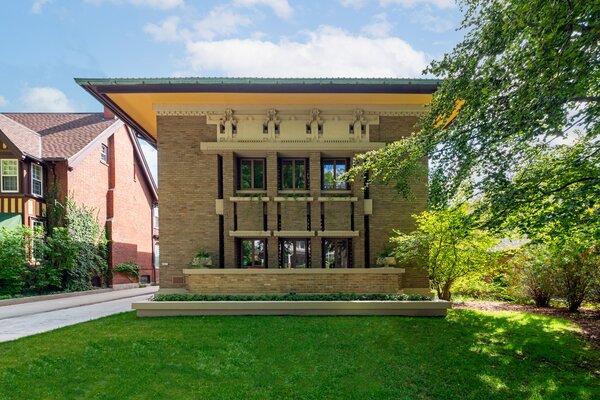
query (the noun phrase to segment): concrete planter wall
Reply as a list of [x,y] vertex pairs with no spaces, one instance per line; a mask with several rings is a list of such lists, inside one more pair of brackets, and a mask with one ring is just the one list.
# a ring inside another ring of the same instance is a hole
[[171,316],[224,315],[374,315],[419,316],[445,316],[452,303],[445,301],[172,301],[147,301],[132,304],[132,308],[136,310],[138,317]]

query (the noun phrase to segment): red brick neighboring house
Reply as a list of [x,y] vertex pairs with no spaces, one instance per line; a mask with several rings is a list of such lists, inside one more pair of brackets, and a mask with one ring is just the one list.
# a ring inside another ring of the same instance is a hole
[[[97,209],[99,222],[105,226],[110,242],[109,266],[113,267],[120,263],[134,261],[141,266],[140,278],[142,282],[158,282],[158,273],[154,255],[157,250],[158,227],[154,225],[154,215],[157,204],[157,191],[139,143],[133,131],[120,120],[107,113],[0,113],[0,226],[14,226],[22,224],[32,226],[45,224],[46,195],[51,187],[55,185],[62,196],[68,194],[78,204]],[[128,277],[115,274],[112,281],[115,287],[134,284]]]

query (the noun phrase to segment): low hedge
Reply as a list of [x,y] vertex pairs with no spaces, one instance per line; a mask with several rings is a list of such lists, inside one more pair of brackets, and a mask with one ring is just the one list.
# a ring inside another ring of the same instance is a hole
[[280,295],[276,294],[272,295],[215,295],[193,294],[155,294],[152,299],[154,301],[432,301],[430,297],[419,295],[389,294],[286,294]]

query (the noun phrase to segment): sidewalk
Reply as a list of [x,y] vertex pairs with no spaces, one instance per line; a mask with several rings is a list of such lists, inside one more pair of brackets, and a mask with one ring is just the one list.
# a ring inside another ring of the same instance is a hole
[[44,332],[117,313],[130,311],[132,302],[145,300],[159,290],[156,285],[151,287],[121,290],[58,299],[38,301],[20,304],[10,305],[0,307],[0,342],[7,341],[39,333]]

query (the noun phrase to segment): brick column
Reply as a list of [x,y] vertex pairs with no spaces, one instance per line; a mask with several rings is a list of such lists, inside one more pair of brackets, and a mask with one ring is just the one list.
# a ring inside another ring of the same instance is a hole
[[[311,230],[316,231],[320,230],[320,204],[317,200],[321,193],[321,154],[318,152],[312,152],[309,157],[310,195],[314,200],[311,204]],[[311,264],[312,268],[322,268],[321,239],[320,237],[315,236],[311,238]]]
[[[268,230],[273,231],[277,230],[277,203],[272,200],[278,193],[278,157],[277,152],[268,152],[267,155],[266,167],[267,189],[267,196],[271,199],[267,205],[267,226]],[[267,239],[268,253],[268,268],[279,268],[278,251],[278,239],[272,236]]]
[[358,198],[358,201],[354,203],[354,230],[359,232],[359,236],[352,239],[353,251],[353,267],[358,268],[364,268],[369,266],[364,263],[365,245],[364,209],[364,192],[362,188],[364,183],[363,177],[356,177],[355,181],[351,184],[352,196]]
[[223,160],[223,206],[224,228],[224,268],[236,268],[235,257],[235,238],[229,236],[229,231],[234,230],[234,203],[229,200],[234,194],[236,170],[235,165],[235,158],[232,152],[226,152],[222,154]]

